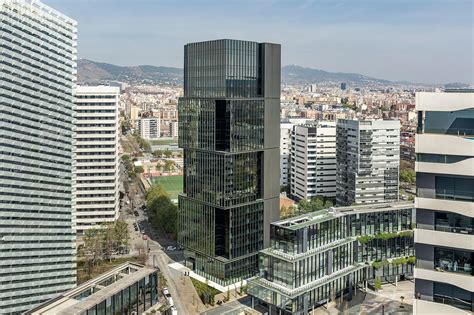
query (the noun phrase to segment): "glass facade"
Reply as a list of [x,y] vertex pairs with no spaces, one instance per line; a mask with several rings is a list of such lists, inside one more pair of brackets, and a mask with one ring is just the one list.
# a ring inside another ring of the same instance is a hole
[[187,44],[185,48],[184,71],[184,81],[185,97],[212,98],[249,98],[262,96],[262,52],[261,44],[254,42],[234,40],[229,40],[219,40]]
[[131,285],[123,289],[117,293],[96,304],[94,307],[90,308],[81,315],[115,315],[122,314],[126,315],[135,314],[141,314],[158,302],[158,283],[157,272],[154,272]]
[[434,267],[438,270],[442,270],[450,272],[459,273],[463,273],[469,275],[474,275],[473,263],[474,253],[472,252],[448,248],[434,247]]
[[453,306],[461,309],[470,311],[474,311],[474,296],[471,292],[450,284],[442,283],[435,282],[433,286],[433,300],[436,302],[445,304]]
[[259,261],[259,276],[251,279],[249,285],[249,294],[264,302],[276,307],[281,311],[293,314],[301,314],[335,296],[351,292],[357,284],[366,281],[373,283],[375,278],[379,278],[383,281],[394,281],[396,277],[411,277],[413,273],[414,255],[414,244],[412,227],[414,222],[413,204],[381,204],[377,209],[360,206],[354,208],[346,207],[320,211],[294,218],[273,223],[271,227],[271,247],[260,252]]
[[[264,182],[265,128],[278,132],[279,125],[265,124],[266,118],[267,96],[263,84],[265,64],[279,61],[264,58],[265,45],[277,46],[279,53],[279,45],[232,40],[218,40],[185,45],[184,62],[184,96],[179,101],[179,146],[184,150],[184,192],[179,198],[178,242],[185,247],[188,261],[197,273],[226,285],[256,273],[258,250],[263,248],[265,197],[263,192]],[[273,80],[275,89],[279,90],[280,80]]]
[[424,132],[427,133],[441,134],[456,135],[474,135],[474,108],[447,112],[437,111],[424,111]]

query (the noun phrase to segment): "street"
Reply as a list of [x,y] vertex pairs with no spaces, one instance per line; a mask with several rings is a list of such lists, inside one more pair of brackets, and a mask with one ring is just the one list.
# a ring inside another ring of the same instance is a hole
[[[148,263],[153,266],[159,269],[166,280],[166,285],[173,299],[175,307],[179,314],[199,314],[199,307],[204,308],[189,278],[185,279],[182,273],[169,268],[168,264],[182,260],[183,256],[182,251],[177,250],[169,251],[165,251],[168,246],[177,246],[176,241],[170,239],[161,231],[156,231],[148,221],[148,217],[142,207],[145,202],[145,197],[143,192],[135,180],[124,183],[127,188],[127,192],[124,197],[120,214],[120,218],[126,221],[129,228],[131,255],[138,255],[140,250],[149,251]],[[122,166],[123,178],[127,178]],[[138,231],[135,230],[134,223],[139,227]],[[135,210],[138,215],[135,215]],[[195,301],[194,306],[192,301]]]

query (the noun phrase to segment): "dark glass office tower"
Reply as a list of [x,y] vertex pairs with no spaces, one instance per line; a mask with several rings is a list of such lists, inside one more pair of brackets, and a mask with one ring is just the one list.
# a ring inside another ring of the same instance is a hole
[[279,117],[281,54],[281,45],[225,39],[187,44],[184,49],[184,96],[179,101],[179,145],[184,151],[184,192],[179,197],[179,210],[178,241],[185,249],[186,263],[198,273],[223,285],[234,283],[257,272],[257,252],[269,244],[269,226],[279,215]]

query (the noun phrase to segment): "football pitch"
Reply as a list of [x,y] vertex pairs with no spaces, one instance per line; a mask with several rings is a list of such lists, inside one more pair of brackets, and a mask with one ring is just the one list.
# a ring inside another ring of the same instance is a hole
[[183,186],[183,176],[179,175],[175,176],[163,176],[153,177],[153,182],[160,185],[170,194],[170,198],[173,199],[177,199],[178,194],[182,192]]

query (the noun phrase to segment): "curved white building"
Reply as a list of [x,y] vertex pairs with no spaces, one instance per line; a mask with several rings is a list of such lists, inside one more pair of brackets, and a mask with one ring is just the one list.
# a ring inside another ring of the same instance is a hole
[[418,112],[418,126],[415,149],[417,156],[415,166],[416,174],[417,196],[415,200],[417,228],[415,232],[415,245],[417,262],[415,270],[415,293],[420,298],[415,301],[415,313],[420,314],[471,314],[474,310],[474,90],[439,93],[419,92],[416,96],[416,108]]

